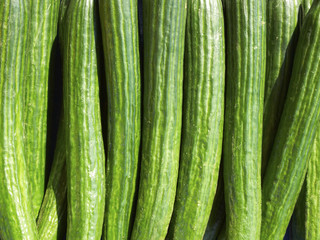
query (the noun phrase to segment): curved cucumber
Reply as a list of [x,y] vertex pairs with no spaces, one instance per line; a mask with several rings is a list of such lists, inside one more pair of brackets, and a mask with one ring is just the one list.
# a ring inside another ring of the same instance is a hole
[[99,2],[99,6],[103,40],[104,54],[107,84],[108,124],[108,140],[106,179],[106,204],[103,239],[128,239],[132,205],[136,187],[136,181],[140,140],[140,71],[137,0],[128,0],[106,1],[104,0]]
[[48,183],[45,194],[44,199],[42,203],[37,221],[38,228],[39,234],[39,239],[45,239],[50,240],[59,239],[63,237],[66,220],[65,219],[67,215],[67,198],[66,159],[66,153],[64,127],[64,123],[62,120],[60,123],[54,156]]
[[62,34],[61,38],[63,63],[64,109],[64,113],[66,124],[66,142],[67,192],[68,209],[67,218],[67,239],[101,239],[105,202],[105,161],[104,148],[102,136],[99,95],[99,88],[97,68],[96,41],[94,32],[95,20],[94,12],[96,0],[69,0],[62,3],[65,11],[61,20],[61,30]]
[[176,191],[178,172],[181,133],[183,64],[186,14],[186,0],[167,1],[163,0],[143,0],[144,54],[144,85],[142,131],[142,143],[140,183],[138,196],[137,209],[131,239],[144,240],[155,239],[160,240],[165,238],[172,213]]
[[288,225],[301,189],[307,168],[307,161],[315,134],[316,127],[320,117],[320,68],[318,61],[320,57],[320,1],[314,3],[304,21],[299,38],[295,55],[292,75],[283,112],[267,169],[264,177],[263,186],[263,194],[262,217],[261,239],[282,239]]
[[0,91],[0,190],[0,238],[4,240],[21,239],[37,239],[37,233],[36,224],[32,210],[31,198],[27,175],[27,171],[24,152],[23,135],[23,80],[25,73],[25,61],[26,53],[25,49],[27,36],[27,26],[29,19],[29,8],[28,1],[15,1],[5,0],[0,2]]
[[57,34],[57,24],[60,1],[54,0],[32,0],[30,3],[30,16],[28,32],[27,51],[28,49],[26,65],[27,65],[24,92],[24,126],[25,132],[24,145],[30,189],[32,194],[32,202],[35,217],[37,217],[42,202],[45,189],[45,177],[46,155],[47,121],[48,83],[50,58],[53,42]]
[[260,239],[261,211],[261,156],[262,134],[263,101],[264,89],[266,49],[266,35],[265,31],[266,13],[266,1],[262,0],[246,0],[242,1],[234,0],[227,0],[225,3],[226,20],[225,18],[227,59],[226,80],[226,103],[223,156],[224,162],[224,185],[226,205],[226,235],[227,239],[234,239],[253,240]]
[[267,3],[267,47],[266,72],[264,102],[263,130],[262,159],[262,176],[264,174],[271,152],[283,108],[285,101],[292,70],[294,54],[298,37],[298,17],[300,4],[298,0],[283,1],[275,0],[269,0]]
[[179,165],[179,173],[176,197],[174,208],[169,230],[169,239],[202,239],[205,231],[217,186],[222,147],[223,122],[224,112],[225,60],[224,37],[224,27],[223,12],[221,0],[188,0],[184,72],[184,96],[182,122],[181,153]]

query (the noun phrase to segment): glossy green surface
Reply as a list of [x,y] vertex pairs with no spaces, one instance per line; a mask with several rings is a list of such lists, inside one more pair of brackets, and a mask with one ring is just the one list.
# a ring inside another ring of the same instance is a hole
[[183,101],[181,152],[177,190],[174,208],[168,235],[168,239],[202,239],[206,228],[217,186],[222,147],[224,107],[225,68],[224,27],[223,12],[221,0],[189,0],[187,14],[184,71],[183,92],[184,96]]
[[4,240],[27,239],[32,240],[37,238],[37,232],[35,220],[33,216],[30,192],[27,176],[23,138],[23,100],[25,68],[25,60],[26,54],[25,49],[27,37],[27,24],[30,16],[28,10],[29,6],[28,1],[18,0],[5,0],[0,2],[0,105],[0,238]]
[[100,1],[99,5],[104,53],[106,77],[107,81],[108,135],[107,165],[106,172],[106,205],[104,227],[103,239],[128,239],[129,231],[129,226],[133,201],[136,188],[136,181],[140,140],[140,90],[140,71],[137,4],[137,0],[119,0],[117,1]]
[[265,76],[266,44],[266,1],[262,0],[230,0],[225,2],[225,8],[226,47],[227,51],[226,56],[227,63],[226,74],[226,103],[223,156],[224,162],[224,185],[226,205],[226,235],[227,239],[232,239],[255,240],[260,238],[261,212],[261,157],[264,84]]
[[28,24],[27,45],[26,72],[24,82],[24,113],[23,117],[24,121],[24,142],[26,162],[30,188],[32,196],[32,201],[35,219],[37,216],[43,199],[45,188],[46,151],[47,125],[48,80],[50,59],[53,42],[57,33],[57,28],[59,8],[60,1],[54,0],[31,0],[29,5],[30,17]]
[[186,0],[167,1],[163,0],[153,0],[155,1],[143,0],[144,56],[144,86],[143,105],[141,166],[140,181],[135,220],[131,240],[144,240],[155,239],[160,240],[165,238],[172,213],[176,191],[178,172],[181,133],[182,111],[183,62],[184,52],[186,9]]
[[266,172],[264,177],[263,186],[262,224],[261,233],[261,239],[282,239],[285,234],[291,216],[302,186],[307,168],[308,156],[314,139],[315,133],[320,116],[320,68],[318,63],[320,58],[320,2],[318,1],[311,9],[304,21],[299,38],[295,55],[292,75],[287,96],[274,145]]
[[62,9],[66,10],[62,14],[60,25],[62,34],[61,38],[63,65],[64,114],[66,123],[66,142],[67,192],[68,209],[67,224],[67,239],[101,239],[105,202],[105,163],[104,146],[102,137],[97,66],[96,42],[94,30],[96,0],[70,0],[62,2]]
[[66,157],[66,149],[64,129],[63,130],[65,122],[61,121],[60,123],[54,156],[48,183],[45,194],[44,199],[42,203],[37,221],[37,223],[39,234],[39,239],[53,240],[57,239],[61,239],[65,233],[65,228],[67,212],[67,188]]
[[298,25],[298,16],[300,4],[300,0],[291,0],[287,1],[279,0],[269,0],[267,3],[267,29],[266,33],[267,37],[266,73],[265,85],[264,102],[263,131],[263,138],[262,173],[262,177],[264,173],[269,159],[283,109],[290,80],[292,71],[293,59],[299,32]]

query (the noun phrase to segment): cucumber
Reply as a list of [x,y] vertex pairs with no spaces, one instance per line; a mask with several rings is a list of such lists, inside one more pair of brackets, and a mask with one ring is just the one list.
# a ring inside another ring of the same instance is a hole
[[100,18],[101,22],[105,65],[107,83],[108,133],[108,141],[106,176],[106,204],[103,239],[128,239],[132,205],[136,187],[136,180],[138,163],[140,140],[140,72],[137,0],[118,0],[116,1],[99,1]]
[[25,49],[27,38],[27,30],[29,18],[29,6],[28,1],[15,1],[5,0],[0,2],[0,91],[0,185],[0,239],[4,240],[21,239],[37,239],[37,230],[35,221],[32,210],[31,197],[27,176],[27,172],[25,156],[23,146],[23,99],[24,83],[23,79],[25,72],[26,53]]
[[267,47],[266,72],[264,102],[263,130],[262,159],[262,176],[264,174],[271,152],[283,108],[292,71],[293,59],[299,32],[298,17],[300,4],[300,0],[281,1],[277,0],[267,1]]
[[223,180],[223,176],[222,165],[220,168],[219,178],[216,193],[210,215],[209,219],[203,239],[204,240],[213,240],[217,239],[218,235],[222,228],[225,223],[225,203],[224,194],[223,187],[224,189]]
[[297,46],[294,60],[292,76],[290,82],[286,100],[274,144],[264,178],[263,183],[263,195],[262,216],[261,239],[282,239],[284,235],[302,186],[307,168],[308,155],[311,148],[320,114],[320,66],[317,64],[320,57],[320,33],[320,2],[316,1],[312,6],[303,23]]
[[46,239],[48,240],[61,239],[65,233],[65,229],[67,213],[67,188],[66,157],[66,153],[64,127],[64,122],[61,120],[58,133],[55,152],[48,183],[43,201],[40,209],[38,218],[37,223],[39,234],[39,239]]
[[94,14],[96,5],[96,1],[92,0],[68,0],[62,2],[62,18],[60,19],[63,68],[64,113],[66,124],[66,156],[67,178],[67,200],[68,204],[67,219],[67,239],[101,239],[105,202],[105,161],[104,148],[102,136],[99,95],[99,81],[98,83],[96,44],[94,29],[96,19]]
[[226,34],[227,63],[226,67],[226,101],[223,156],[224,162],[224,186],[226,205],[226,239],[260,239],[261,211],[261,158],[263,107],[264,84],[265,76],[266,42],[265,21],[266,23],[266,1],[260,0],[255,1],[251,0],[238,1],[238,0],[225,1],[225,8],[226,16],[225,20]]
[[47,122],[48,83],[50,58],[53,42],[57,34],[57,24],[60,1],[54,0],[45,0],[41,1],[33,0],[30,3],[30,17],[28,30],[27,51],[28,49],[26,65],[27,65],[24,92],[24,124],[25,134],[24,143],[29,183],[32,195],[32,201],[35,219],[37,217],[42,201],[45,189],[46,154]]
[[169,239],[202,239],[205,231],[217,186],[222,147],[224,107],[225,68],[224,29],[223,11],[221,0],[188,0],[188,4],[186,28],[185,58],[184,67],[184,90],[182,125],[181,152],[177,190],[174,208],[169,230]]
[[[316,136],[312,148],[309,160],[308,166],[308,170],[306,178],[306,186],[305,217],[305,230],[306,232],[305,239],[308,240],[320,239],[320,221],[319,223],[320,215],[320,200],[319,196],[320,182],[320,133],[319,128],[316,131]],[[319,127],[319,123],[316,125]]]
[[182,110],[182,89],[185,29],[186,13],[186,0],[167,1],[163,0],[153,0],[155,1],[143,0],[144,56],[144,86],[142,127],[141,168],[139,188],[136,213],[131,239],[147,240],[152,239],[160,240],[165,238],[172,213],[176,191],[178,172],[181,132]]

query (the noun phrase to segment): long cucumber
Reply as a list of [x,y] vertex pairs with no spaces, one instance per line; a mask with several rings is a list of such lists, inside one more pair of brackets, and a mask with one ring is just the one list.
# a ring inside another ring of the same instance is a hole
[[16,1],[5,0],[0,2],[0,102],[0,238],[4,240],[21,239],[37,239],[37,231],[35,219],[32,211],[31,196],[28,182],[23,140],[23,102],[25,67],[25,62],[26,53],[25,49],[27,38],[27,30],[29,18],[29,2],[24,0]]
[[320,239],[320,199],[319,195],[320,183],[320,139],[319,122],[318,127],[312,149],[310,159],[309,158],[308,170],[306,178],[306,202],[305,209],[306,207],[305,218],[305,239],[308,240]]
[[265,90],[264,99],[263,133],[262,158],[262,177],[264,173],[269,159],[281,116],[291,76],[294,54],[297,42],[299,32],[298,17],[300,5],[300,0],[291,0],[287,1],[271,0],[267,2],[267,45],[266,68]]
[[47,125],[48,80],[49,74],[49,66],[51,53],[53,42],[57,34],[57,28],[59,8],[60,1],[54,0],[32,0],[30,3],[30,14],[27,45],[26,75],[24,90],[24,123],[25,135],[24,142],[26,161],[30,187],[32,195],[32,202],[35,219],[37,217],[43,198],[45,190],[46,151]]
[[126,0],[108,1],[100,0],[99,6],[102,31],[107,87],[108,128],[106,182],[106,204],[103,239],[127,239],[129,234],[129,229],[133,199],[135,193],[140,141],[140,70],[139,49],[137,0]]
[[183,65],[185,31],[186,11],[186,0],[167,1],[163,0],[143,0],[144,60],[144,87],[143,102],[141,166],[140,181],[136,214],[131,239],[134,240],[164,239],[166,235],[173,209],[177,183],[179,159],[182,115],[182,95]]
[[226,206],[226,235],[227,239],[232,239],[255,240],[260,238],[261,214],[261,158],[264,82],[265,76],[266,42],[266,1],[262,0],[229,0],[225,1],[226,47],[227,51],[226,56],[226,103],[223,156],[224,164],[224,183]]
[[261,239],[282,239],[285,234],[288,225],[301,189],[307,168],[307,162],[309,154],[315,134],[316,127],[320,117],[320,68],[318,62],[320,55],[320,1],[315,1],[304,21],[301,30],[294,59],[293,69],[286,100],[272,151],[263,181],[263,195],[262,216]]
[[67,219],[67,239],[100,239],[102,234],[102,230],[105,202],[105,160],[103,140],[102,138],[99,93],[98,72],[96,46],[96,42],[94,30],[96,18],[95,9],[97,1],[93,0],[67,0],[62,3],[61,13],[62,15],[60,22],[63,66],[64,113],[66,124],[66,156],[67,178],[67,200],[68,204]]
[[205,231],[216,190],[218,179],[222,147],[224,108],[225,66],[224,27],[223,10],[221,0],[189,0],[187,14],[184,72],[184,96],[182,122],[181,153],[178,182],[175,204],[169,230],[169,239],[202,239]]

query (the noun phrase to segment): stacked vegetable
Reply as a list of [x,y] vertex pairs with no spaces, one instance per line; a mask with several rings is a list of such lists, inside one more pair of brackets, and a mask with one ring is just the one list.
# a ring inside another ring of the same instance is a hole
[[320,239],[320,73],[320,0],[141,0],[115,0],[111,1],[85,0],[1,0],[0,5],[0,240],[37,239],[130,239],[134,240],[189,239],[276,240],[283,239],[286,233],[293,239]]

